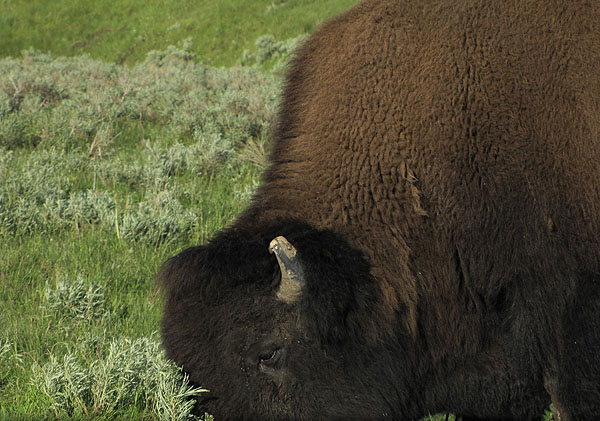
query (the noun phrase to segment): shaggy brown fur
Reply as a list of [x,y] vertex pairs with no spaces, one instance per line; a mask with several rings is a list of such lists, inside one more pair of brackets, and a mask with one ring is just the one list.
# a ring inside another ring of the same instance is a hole
[[[167,296],[163,328],[164,343],[169,355],[216,395],[206,408],[225,417],[308,418],[357,416],[408,419],[439,411],[450,411],[477,419],[526,419],[538,416],[552,399],[563,420],[600,418],[600,2],[568,0],[367,0],[328,22],[300,49],[289,74],[269,170],[253,203],[232,226],[204,246],[188,250],[168,262],[161,273]],[[284,234],[296,248],[307,270],[307,284],[301,302],[290,306],[277,301],[274,293],[279,279],[277,263],[267,250],[270,239]],[[266,373],[256,368],[272,347],[281,351],[276,369]]]

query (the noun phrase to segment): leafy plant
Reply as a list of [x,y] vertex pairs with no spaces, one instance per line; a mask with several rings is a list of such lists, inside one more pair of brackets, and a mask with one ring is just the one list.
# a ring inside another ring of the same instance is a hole
[[263,66],[268,65],[267,67],[277,70],[281,69],[287,65],[294,51],[309,37],[302,35],[283,41],[276,41],[274,35],[263,35],[256,40],[255,45],[256,51],[246,50],[243,52],[241,63],[244,65]]
[[279,78],[252,68],[215,69],[194,61],[188,41],[182,47],[150,52],[145,61],[131,68],[94,61],[88,57],[58,58],[28,49],[20,59],[7,58],[0,60],[0,173],[0,231],[13,234],[52,233],[66,228],[78,232],[92,225],[132,242],[147,241],[154,244],[187,236],[192,231],[201,232],[198,226],[202,209],[189,201],[183,206],[174,186],[191,185],[200,176],[245,165],[246,161],[234,159],[251,144],[263,145],[268,141],[278,102]]
[[47,283],[44,293],[44,302],[43,306],[53,313],[66,317],[81,319],[96,322],[100,319],[107,317],[107,313],[105,307],[105,296],[104,287],[85,281],[82,275],[78,275],[76,281],[71,281],[66,277],[61,277],[54,286]]
[[195,403],[193,398],[207,390],[189,385],[188,378],[170,361],[166,359],[158,341],[153,338],[144,337],[139,339],[121,338],[111,340],[97,359],[89,360],[89,352],[98,345],[92,341],[85,341],[74,351],[59,357],[52,355],[46,364],[34,367],[33,383],[48,397],[54,416],[96,416],[100,414],[119,414],[131,407],[137,406],[149,411],[161,420],[180,420],[197,419],[190,413]]

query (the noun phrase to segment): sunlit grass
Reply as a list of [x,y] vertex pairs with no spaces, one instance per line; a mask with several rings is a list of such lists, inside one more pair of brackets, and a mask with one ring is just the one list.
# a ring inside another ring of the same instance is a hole
[[[151,53],[145,61],[131,68],[104,64],[86,57],[60,58],[29,51],[23,58],[0,60],[0,266],[0,367],[0,418],[60,417],[189,419],[190,404],[186,398],[197,393],[164,357],[157,338],[162,303],[153,278],[162,262],[186,246],[201,243],[230,222],[246,206],[262,172],[253,160],[264,161],[257,151],[265,153],[277,105],[280,80],[253,68],[216,69],[193,62],[189,51],[174,49]],[[246,144],[260,145],[250,160],[246,155]]]
[[228,0],[210,1],[206,0],[148,1],[125,0],[117,2],[82,0],[61,0],[49,2],[44,0],[16,1],[2,0],[0,4],[0,56],[18,56],[21,51],[30,47],[60,55],[75,56],[84,53],[107,62],[132,64],[143,60],[150,50],[165,50],[170,45],[176,45],[188,37],[193,40],[193,50],[206,64],[230,66],[238,62],[244,50],[251,49],[256,39],[265,34],[273,34],[278,41],[294,37],[299,34],[312,32],[321,21],[350,7],[357,0]]

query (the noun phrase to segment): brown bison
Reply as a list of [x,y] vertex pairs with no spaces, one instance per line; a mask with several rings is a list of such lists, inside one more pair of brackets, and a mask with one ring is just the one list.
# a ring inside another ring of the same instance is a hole
[[442,411],[454,412],[468,419],[534,419],[552,402],[563,420],[600,419],[600,2],[589,0],[365,0],[327,23],[299,50],[289,72],[268,171],[250,207],[236,221],[207,244],[186,250],[166,263],[160,274],[166,297],[162,333],[168,356],[184,367],[190,378],[212,390],[197,405],[220,418],[272,419],[387,418],[407,420]]

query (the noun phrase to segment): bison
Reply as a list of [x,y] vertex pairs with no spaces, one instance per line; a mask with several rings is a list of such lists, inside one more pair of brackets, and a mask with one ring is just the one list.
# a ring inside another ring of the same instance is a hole
[[453,412],[467,419],[534,419],[552,402],[561,420],[600,419],[600,3],[580,0],[363,0],[346,12],[328,21],[300,48],[290,66],[272,146],[270,165],[250,206],[235,221],[206,244],[187,249],[165,263],[159,275],[165,296],[162,336],[167,355],[185,369],[191,380],[211,389],[196,405],[222,419],[301,419],[386,418],[407,420],[442,411]]

